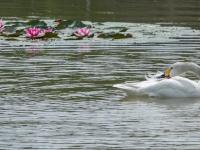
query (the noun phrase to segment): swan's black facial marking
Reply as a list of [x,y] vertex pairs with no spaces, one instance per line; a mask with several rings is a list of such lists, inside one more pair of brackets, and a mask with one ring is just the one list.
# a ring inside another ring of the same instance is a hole
[[165,78],[165,74],[164,73],[160,76],[158,77],[160,78]]
[[156,77],[157,79],[161,79],[165,78],[165,74],[164,73],[162,74],[161,75]]

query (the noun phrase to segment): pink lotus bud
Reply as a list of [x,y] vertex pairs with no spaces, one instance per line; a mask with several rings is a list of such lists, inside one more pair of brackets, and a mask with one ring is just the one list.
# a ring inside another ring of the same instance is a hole
[[53,22],[57,23],[55,24],[58,25],[64,20],[58,19]]
[[46,28],[48,29],[44,29],[42,30],[46,33],[52,33],[53,31],[53,29],[51,28]]
[[4,31],[5,28],[3,27],[5,27],[4,24],[3,20],[0,20],[0,33]]
[[81,38],[86,37],[91,37],[92,35],[92,31],[91,33],[90,29],[86,28],[80,28],[76,30],[73,34],[77,37]]

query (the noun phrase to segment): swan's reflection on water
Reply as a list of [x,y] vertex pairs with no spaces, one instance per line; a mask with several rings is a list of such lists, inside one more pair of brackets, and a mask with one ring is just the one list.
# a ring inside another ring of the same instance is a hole
[[155,97],[144,96],[128,95],[130,96],[125,96],[122,100],[122,102],[133,104],[136,102],[149,103],[154,103],[158,105],[165,105],[170,108],[188,107],[192,107],[192,105],[199,104],[200,102],[200,98],[167,98],[161,97],[163,98]]

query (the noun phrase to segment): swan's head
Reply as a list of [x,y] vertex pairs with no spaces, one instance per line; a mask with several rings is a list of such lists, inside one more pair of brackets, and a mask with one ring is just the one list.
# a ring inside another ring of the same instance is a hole
[[177,71],[177,67],[179,71],[180,69],[182,66],[183,65],[177,65],[180,63],[176,63],[172,65],[166,69],[165,70],[163,76],[166,78],[170,78],[175,76],[178,75]]
[[171,66],[164,71],[164,75],[162,75],[166,78],[170,78],[176,76],[177,76],[186,72],[193,72],[197,74],[199,74],[200,68],[197,64],[189,62],[178,62],[171,65]]

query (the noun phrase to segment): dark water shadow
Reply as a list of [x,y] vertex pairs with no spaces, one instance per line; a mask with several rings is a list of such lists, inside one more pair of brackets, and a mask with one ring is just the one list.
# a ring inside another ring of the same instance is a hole
[[94,0],[59,0],[55,1],[49,0],[39,1],[29,0],[31,1],[23,0],[18,1],[14,0],[6,1],[8,0],[1,0],[0,11],[1,16],[6,17],[18,17],[37,16],[51,18],[76,19],[81,20],[104,21],[111,21],[134,22],[152,22],[150,23],[160,22],[183,23],[189,25],[194,25],[198,26],[199,13],[200,3],[198,0],[165,0],[161,1],[155,0],[128,0],[124,1],[116,0],[100,0],[102,1]]

